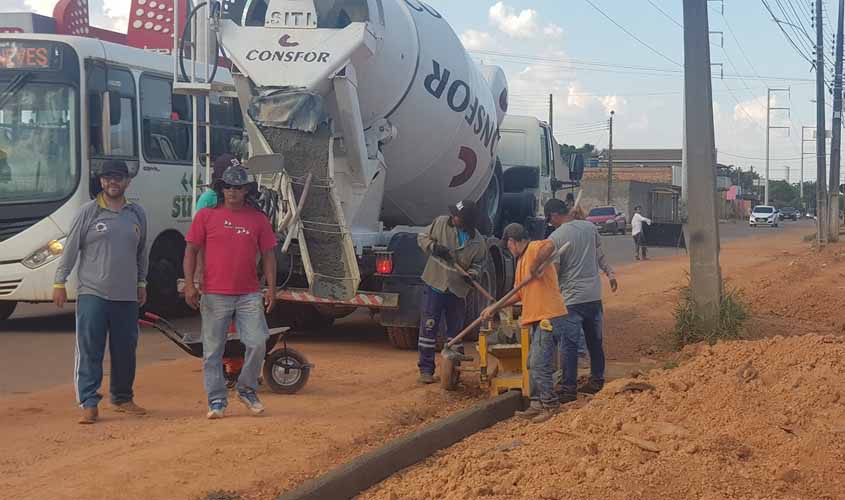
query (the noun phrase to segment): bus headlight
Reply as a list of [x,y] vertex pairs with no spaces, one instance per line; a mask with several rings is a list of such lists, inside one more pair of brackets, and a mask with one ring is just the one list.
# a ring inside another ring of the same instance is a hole
[[56,259],[62,255],[66,238],[63,238],[59,240],[52,240],[31,254],[22,261],[23,265],[31,269],[36,269]]

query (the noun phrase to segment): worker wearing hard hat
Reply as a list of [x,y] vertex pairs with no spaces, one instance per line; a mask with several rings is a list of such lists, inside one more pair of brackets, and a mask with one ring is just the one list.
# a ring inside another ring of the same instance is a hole
[[[418,235],[418,245],[428,257],[422,277],[425,285],[418,344],[419,356],[420,383],[427,384],[434,383],[436,341],[441,318],[445,314],[447,340],[451,340],[464,326],[466,311],[466,298],[473,288],[472,279],[477,279],[483,268],[487,250],[483,239],[477,228],[481,214],[475,202],[467,200],[449,207],[450,215],[436,218],[431,225]],[[455,264],[467,271],[470,277],[465,277],[455,270]]]

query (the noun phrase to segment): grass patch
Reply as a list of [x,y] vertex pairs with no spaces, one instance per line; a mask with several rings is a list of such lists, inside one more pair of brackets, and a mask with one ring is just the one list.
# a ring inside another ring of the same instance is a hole
[[721,302],[719,320],[715,327],[708,326],[696,312],[691,296],[689,284],[681,289],[680,299],[675,311],[675,325],[668,338],[674,350],[679,350],[688,345],[704,342],[712,345],[721,340],[736,340],[744,338],[746,332],[744,326],[749,315],[746,307],[738,290],[726,290]]
[[663,366],[663,369],[667,370],[671,370],[679,367],[679,363],[677,361],[671,360],[666,362],[665,362]]
[[806,235],[802,238],[804,242],[815,242],[817,238],[817,234],[815,233],[810,234]]

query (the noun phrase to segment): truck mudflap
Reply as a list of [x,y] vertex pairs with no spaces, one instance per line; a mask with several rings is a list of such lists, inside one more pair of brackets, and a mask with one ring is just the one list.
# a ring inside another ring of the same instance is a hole
[[352,299],[343,301],[328,299],[315,296],[306,289],[287,288],[277,292],[277,296],[278,300],[290,302],[332,305],[338,305],[364,307],[382,309],[397,309],[399,306],[399,293],[388,293],[359,291]]

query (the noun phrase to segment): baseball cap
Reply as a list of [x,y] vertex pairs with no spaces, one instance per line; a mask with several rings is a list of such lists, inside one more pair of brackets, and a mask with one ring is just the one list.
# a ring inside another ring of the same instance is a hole
[[511,223],[504,228],[502,236],[502,240],[506,242],[510,240],[519,241],[524,241],[528,239],[528,236],[524,226],[518,223]]
[[239,165],[228,167],[224,172],[220,180],[224,183],[233,186],[244,186],[252,183],[246,170],[246,169]]
[[106,160],[102,165],[100,176],[117,175],[122,175],[126,177],[130,176],[128,167],[125,161],[121,160]]
[[230,167],[241,166],[240,161],[233,155],[228,153],[224,153],[217,158],[214,162],[212,166],[214,178],[220,178],[225,171]]
[[475,202],[471,200],[463,200],[454,205],[449,205],[449,210],[452,215],[458,217],[468,226],[474,228],[477,226],[480,218],[480,212]]

